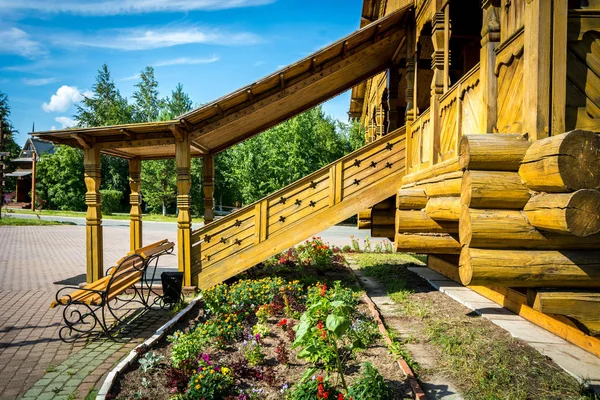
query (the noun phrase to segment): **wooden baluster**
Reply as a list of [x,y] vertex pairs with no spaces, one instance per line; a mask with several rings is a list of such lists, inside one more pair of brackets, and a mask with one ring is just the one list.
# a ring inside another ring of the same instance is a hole
[[86,279],[88,283],[98,280],[104,275],[103,270],[103,243],[102,224],[101,201],[101,195],[99,191],[101,182],[100,157],[100,152],[98,148],[94,147],[84,149],[84,179],[87,190],[86,195],[87,212],[86,217]]
[[341,202],[343,197],[342,191],[343,179],[343,166],[341,162],[337,162],[330,167],[329,174],[329,187],[330,191],[329,200],[329,206],[332,207],[337,204]]
[[130,250],[132,251],[142,247],[142,222],[141,199],[140,188],[141,190],[141,161],[139,158],[129,159],[129,172],[130,200],[131,209],[130,212]]
[[266,200],[263,200],[255,205],[255,245],[267,239],[268,235],[268,204]]
[[214,221],[214,178],[215,174],[214,169],[214,158],[213,154],[207,154],[203,156],[203,181],[204,203],[204,222],[207,223]]

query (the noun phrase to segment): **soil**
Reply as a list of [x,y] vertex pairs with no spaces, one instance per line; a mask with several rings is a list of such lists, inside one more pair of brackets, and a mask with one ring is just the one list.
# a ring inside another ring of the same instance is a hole
[[[241,388],[250,388],[263,389],[263,398],[272,400],[284,398],[280,390],[284,384],[291,386],[297,383],[310,364],[295,357],[300,349],[291,349],[291,342],[283,330],[276,325],[280,318],[270,318],[267,324],[272,334],[262,338],[265,357],[264,365],[274,368],[276,378],[272,385],[267,384],[264,380],[258,381],[244,379],[235,383]],[[165,338],[151,351],[164,357],[157,367],[146,373],[142,373],[137,362],[120,376],[111,393],[112,399],[131,399],[135,398],[160,399],[168,399],[173,396],[168,385],[166,372],[170,365],[171,344]],[[382,340],[379,339],[364,350],[353,355],[349,353],[345,371],[345,379],[349,386],[359,376],[361,363],[370,362],[376,367],[394,391],[394,399],[412,398],[410,387],[399,370],[397,364]],[[301,271],[295,268],[281,269],[277,275],[290,280],[312,277],[323,282],[343,281],[348,286],[358,287],[355,277],[346,267],[338,266],[325,271],[305,268]],[[241,358],[236,343],[224,349],[208,348],[204,351],[210,354],[212,360],[221,365],[230,365],[233,361]],[[201,306],[194,311],[195,314],[176,326],[176,330],[187,331],[195,326],[202,314]],[[280,340],[284,341],[289,352],[290,365],[282,365],[277,360],[275,349]],[[258,267],[240,277],[240,279],[259,278],[271,272],[268,268]],[[359,310],[368,313],[368,307],[364,304],[359,304]],[[144,377],[147,383],[145,388],[141,385]]]

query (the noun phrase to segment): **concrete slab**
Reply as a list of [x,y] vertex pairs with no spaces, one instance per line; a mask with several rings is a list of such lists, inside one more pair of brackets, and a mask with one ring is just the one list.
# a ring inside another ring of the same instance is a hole
[[549,357],[558,365],[581,382],[588,384],[596,393],[600,393],[600,358],[576,346],[519,316],[465,287],[461,290],[457,290],[454,281],[447,282],[444,276],[428,268],[416,267],[411,267],[410,270],[424,278],[435,288],[486,318],[507,331],[514,337],[524,341],[544,355]]

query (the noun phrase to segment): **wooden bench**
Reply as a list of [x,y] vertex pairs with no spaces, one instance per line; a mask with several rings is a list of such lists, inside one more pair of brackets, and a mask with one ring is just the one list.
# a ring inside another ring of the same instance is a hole
[[[95,332],[98,325],[109,338],[115,340],[111,326],[120,325],[124,319],[118,315],[117,311],[132,302],[138,303],[146,309],[150,308],[158,303],[160,297],[152,289],[152,281],[155,275],[159,257],[173,251],[174,244],[166,239],[130,252],[109,269],[105,276],[81,288],[77,287],[63,287],[57,292],[55,301],[51,303],[50,308],[64,305],[63,318],[66,325],[59,330],[59,337],[66,342],[70,342]],[[119,297],[129,289],[133,289],[133,296],[128,298]],[[112,316],[114,320],[110,327],[107,323],[107,318]],[[153,266],[152,276],[148,280],[147,271]],[[151,294],[157,295],[151,302]],[[66,290],[74,290],[65,294]]]

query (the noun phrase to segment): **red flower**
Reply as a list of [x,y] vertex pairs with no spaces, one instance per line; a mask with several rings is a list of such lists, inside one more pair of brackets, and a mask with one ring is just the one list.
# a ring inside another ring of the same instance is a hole
[[323,330],[323,325],[322,321],[319,321],[317,325],[317,329],[321,330],[319,331]]
[[321,383],[323,382],[323,378],[322,376],[318,376],[317,379],[318,382]]
[[328,285],[324,284],[323,285],[321,288],[320,294],[321,296],[325,296],[327,288],[327,286]]
[[288,322],[287,319],[284,318],[282,319],[278,322],[277,326],[282,328],[285,329],[287,325]]

